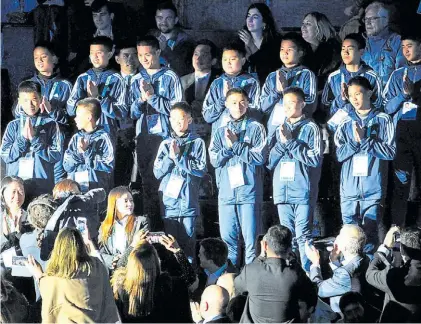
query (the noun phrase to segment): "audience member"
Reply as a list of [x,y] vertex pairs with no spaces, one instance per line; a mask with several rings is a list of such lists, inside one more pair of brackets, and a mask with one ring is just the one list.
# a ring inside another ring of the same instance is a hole
[[364,251],[371,254],[373,253],[378,241],[378,237],[383,235],[383,223],[381,217],[381,210],[386,192],[388,161],[394,159],[396,147],[394,127],[390,117],[373,107],[371,100],[372,90],[369,82],[365,77],[357,76],[349,81],[347,87],[350,102],[354,109],[350,111],[347,117],[339,125],[334,137],[338,162],[342,163],[340,181],[340,188],[342,220],[344,224],[356,224],[362,227],[367,237],[367,244]]
[[91,5],[90,8],[92,12],[92,16],[93,20],[96,30],[92,37],[103,36],[108,37],[115,43],[119,41],[122,36],[122,32],[115,23],[115,15],[113,11],[110,3],[105,0],[94,0]]
[[192,71],[190,60],[194,47],[194,43],[181,27],[179,23],[179,20],[176,8],[171,1],[166,1],[158,4],[155,17],[157,29],[149,31],[149,34],[155,37],[159,42],[159,47],[161,51],[161,57],[164,61],[165,65],[174,70],[177,75],[180,76],[186,75]]
[[305,56],[307,52],[307,46],[304,40],[298,35],[294,33],[289,33],[283,36],[280,49],[280,55],[283,65],[280,69],[269,74],[263,87],[260,99],[260,104],[262,112],[270,115],[267,125],[268,133],[268,143],[270,143],[275,135],[276,130],[278,126],[284,123],[285,119],[285,112],[283,106],[283,100],[284,92],[288,87],[292,86],[301,88],[305,95],[305,101],[304,112],[310,119],[315,109],[317,93],[316,80],[314,73],[302,65]]
[[[166,273],[161,272],[160,261],[157,253],[154,247],[144,239],[146,237],[140,237],[130,254],[126,266],[115,271],[111,281],[117,305],[123,322],[188,323],[192,321],[189,305],[187,285],[185,281],[180,278],[173,277]],[[160,241],[169,250],[176,254],[183,253],[172,236],[162,237]],[[184,267],[189,267],[188,262],[184,256],[185,263]]]
[[375,1],[368,5],[365,11],[365,16],[364,20],[367,37],[367,41],[365,51],[362,58],[365,63],[372,67],[382,80],[384,86],[387,82],[393,70],[403,66],[405,62],[400,44],[401,44],[401,40],[400,36],[389,29],[390,17],[390,10],[384,2]]
[[343,317],[342,320],[337,322],[350,323],[373,323],[377,322],[379,317],[379,313],[365,301],[362,295],[358,292],[351,291],[346,293],[340,298],[339,303],[339,307]]
[[254,240],[261,230],[261,222],[260,209],[263,199],[263,165],[266,159],[266,133],[264,127],[250,116],[248,96],[246,91],[241,88],[232,88],[227,92],[225,104],[229,112],[229,120],[226,126],[219,127],[213,136],[209,149],[210,161],[215,168],[216,178],[219,190],[218,201],[218,212],[221,237],[228,246],[228,257],[235,266],[240,267],[239,250],[239,238],[241,232],[245,243],[245,263],[251,263],[255,257]]
[[180,102],[175,104],[171,107],[170,114],[170,121],[172,130],[171,135],[160,144],[154,164],[153,171],[156,178],[161,181],[159,189],[165,210],[164,217],[164,222],[165,232],[176,237],[184,251],[192,262],[196,253],[196,241],[195,222],[200,213],[199,202],[199,188],[200,182],[206,171],[206,150],[204,141],[191,131],[188,126],[192,123],[191,112],[191,108],[186,102]]
[[77,229],[63,228],[57,237],[50,259],[44,273],[41,267],[32,256],[28,256],[27,266],[38,283],[42,299],[42,321],[50,323],[61,322],[117,322],[119,318],[117,308],[114,302],[112,292],[108,278],[108,271],[96,256],[98,252],[89,237],[86,230],[84,238]]
[[264,83],[269,73],[279,68],[281,65],[279,58],[279,47],[281,38],[276,29],[276,25],[270,9],[265,3],[252,3],[247,10],[246,23],[242,30],[238,32],[239,37],[244,43],[246,50],[247,65],[246,69],[248,73],[252,74],[259,80],[260,84]]
[[407,65],[392,72],[383,94],[385,105],[385,112],[392,116],[396,129],[396,139],[397,147],[396,156],[392,163],[394,171],[393,180],[393,186],[394,190],[391,205],[391,222],[400,226],[405,226],[410,220],[406,218],[407,214],[407,203],[410,197],[410,191],[411,183],[414,182],[418,197],[414,197],[415,200],[419,199],[421,183],[421,158],[419,145],[421,140],[421,130],[419,123],[421,116],[417,111],[421,101],[421,74],[418,72],[421,67],[421,36],[415,33],[402,36],[402,46],[403,54],[407,61]]
[[358,292],[364,295],[369,289],[365,279],[365,273],[368,267],[369,261],[368,257],[363,254],[366,238],[363,230],[356,225],[347,224],[343,226],[339,234],[336,238],[331,252],[329,258],[330,262],[329,264],[333,272],[332,276],[328,279],[323,279],[320,264],[320,258],[319,251],[306,241],[306,253],[312,264],[310,270],[310,279],[318,285],[318,296],[321,298],[330,298],[330,305],[332,312],[340,313],[339,304],[341,296],[350,291]]
[[[374,259],[371,262],[366,273],[367,282],[371,285],[385,293],[384,307],[381,315],[380,322],[421,322],[420,311],[421,303],[421,231],[418,227],[406,228],[400,231],[398,227],[392,227],[388,232],[382,244],[374,255]],[[400,232],[400,253],[404,262],[402,266],[397,268],[390,265],[391,250],[397,242],[397,238]]]
[[294,247],[298,245],[302,268],[308,272],[310,268],[310,263],[304,251],[305,242],[311,239],[312,219],[315,206],[316,195],[320,174],[322,158],[322,144],[319,127],[302,113],[305,106],[305,96],[301,88],[290,87],[283,90],[283,105],[285,120],[276,130],[273,140],[270,144],[271,149],[268,160],[268,168],[273,171],[273,191],[274,203],[277,207],[280,223],[288,228],[293,234]]
[[228,304],[229,300],[229,295],[227,291],[223,288],[219,286],[215,285],[209,285],[204,291],[201,297],[200,304],[194,303],[191,304],[193,319],[197,324],[198,322],[205,323],[231,323],[231,322],[226,314],[226,308]]
[[230,319],[231,323],[239,323],[241,319],[247,300],[247,293],[246,293],[235,296],[229,302],[227,306],[226,312],[229,319]]
[[42,320],[39,318],[34,317],[35,314],[31,312],[30,306],[25,296],[20,293],[13,285],[2,276],[1,281],[1,298],[1,310],[0,323],[28,323]]
[[1,157],[7,166],[6,174],[10,176],[18,176],[24,180],[27,180],[25,186],[25,192],[28,197],[32,197],[39,194],[51,192],[54,186],[54,164],[61,159],[63,147],[63,136],[56,122],[48,116],[46,112],[40,110],[43,105],[40,84],[33,81],[24,81],[18,86],[19,104],[23,110],[19,117],[9,123],[4,134],[0,151]]
[[130,245],[134,247],[134,235],[141,230],[147,232],[149,228],[148,219],[144,216],[137,216],[133,214],[134,209],[133,198],[128,188],[121,186],[111,190],[108,196],[108,203],[106,216],[99,230],[99,241],[101,254],[108,268],[113,269],[117,261]]
[[137,43],[137,50],[140,63],[143,67],[138,74],[135,75],[131,81],[130,96],[130,103],[131,118],[136,121],[136,150],[135,163],[132,181],[137,182],[137,175],[141,175],[141,180],[143,192],[143,213],[150,217],[152,230],[155,230],[160,227],[160,217],[162,214],[160,208],[160,201],[158,195],[159,183],[155,178],[153,174],[153,164],[162,140],[168,137],[171,131],[169,118],[171,106],[177,102],[182,101],[183,91],[179,77],[169,68],[160,66],[159,59],[161,52],[158,40],[151,36],[140,39]]
[[263,248],[266,255],[265,259],[256,261],[246,265],[235,280],[235,288],[238,293],[248,292],[247,302],[240,322],[269,323],[277,323],[300,319],[299,306],[299,300],[303,300],[310,291],[315,288],[300,266],[290,256],[292,245],[292,235],[289,229],[281,225],[275,225],[269,229],[263,240]]

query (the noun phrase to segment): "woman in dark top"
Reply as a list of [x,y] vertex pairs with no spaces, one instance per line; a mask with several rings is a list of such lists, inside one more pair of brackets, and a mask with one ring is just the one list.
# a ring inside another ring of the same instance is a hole
[[192,322],[189,300],[188,291],[187,287],[195,281],[195,274],[187,259],[172,236],[161,236],[160,241],[169,251],[173,252],[180,264],[183,273],[181,277],[174,277],[165,272],[161,272],[161,266],[157,251],[152,244],[148,243],[146,239],[141,239],[130,252],[126,266],[117,269],[113,275],[111,282],[115,299],[123,322],[156,322],[160,323],[167,322],[177,323],[182,322]]
[[270,72],[274,71],[281,66],[280,56],[279,55],[281,38],[277,32],[274,19],[268,6],[263,3],[255,3],[250,5],[247,11],[246,24],[238,33],[240,39],[244,42],[247,54],[246,56],[248,61],[247,67],[245,67],[245,71],[256,75],[262,85],[265,82],[266,78]]

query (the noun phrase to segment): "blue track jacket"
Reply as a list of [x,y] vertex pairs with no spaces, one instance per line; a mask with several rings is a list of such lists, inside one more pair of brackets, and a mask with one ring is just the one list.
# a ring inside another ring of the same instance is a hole
[[[179,137],[174,134],[170,137],[161,142],[154,164],[153,172],[156,178],[161,181],[159,189],[163,194],[163,203],[165,207],[165,217],[194,217],[200,214],[199,203],[199,189],[201,178],[206,172],[206,150],[204,141],[195,134],[190,133],[183,137]],[[183,181],[178,198],[167,196],[165,193],[172,177],[181,177]],[[180,148],[180,152],[176,159],[172,160],[169,156],[169,150],[172,140],[175,140]]]
[[[109,135],[102,127],[98,126],[92,133],[88,133],[82,130],[73,135],[65,152],[63,164],[64,168],[68,173],[69,177],[74,180],[76,171],[88,171],[89,181],[89,190],[96,188],[104,188],[107,192],[110,188],[110,180],[114,167],[114,149]],[[78,143],[80,138],[83,138],[88,141],[89,145],[87,149],[83,154],[78,152]]]
[[[171,107],[174,103],[182,101],[183,97],[183,89],[179,78],[174,71],[166,67],[162,67],[159,71],[151,76],[143,69],[132,78],[130,92],[130,115],[133,120],[138,120],[136,124],[136,135],[144,135],[153,134],[165,138],[170,136],[171,129],[169,119]],[[154,94],[147,102],[143,101],[141,96],[140,86],[142,79],[153,86]],[[161,127],[155,128],[157,131],[151,130],[160,122]]]
[[[40,193],[49,192],[54,186],[54,164],[60,160],[63,148],[63,136],[58,125],[55,121],[45,114],[38,113],[37,115],[32,117],[22,114],[16,119],[10,122],[7,126],[3,138],[1,148],[1,157],[7,165],[7,175],[12,176],[19,176],[19,163],[20,159],[33,157],[34,163],[33,179],[36,186],[40,189]],[[27,118],[30,118],[32,125],[35,130],[35,137],[30,141],[26,139],[21,135]]]
[[[234,204],[261,203],[263,198],[263,166],[266,160],[267,154],[267,143],[266,132],[263,125],[251,118],[245,116],[241,121],[229,121],[227,125],[218,128],[212,138],[209,148],[210,160],[215,169],[216,179],[217,186],[219,190],[219,204]],[[232,189],[229,178],[229,167],[240,165],[242,172],[245,185]],[[238,139],[231,148],[228,148],[225,136],[225,130],[228,128],[238,135]]]
[[[276,139],[276,143],[270,151],[268,162],[268,169],[274,170],[273,181],[273,195],[275,204],[310,204],[312,192],[317,191],[319,178],[316,174],[316,169],[321,167],[323,153],[321,136],[319,128],[311,119],[307,118],[303,115],[301,120],[291,125],[286,119],[284,126],[292,132],[292,138],[285,143],[280,142],[279,127],[276,130]],[[285,162],[293,162],[295,165],[295,170],[294,179],[289,180],[281,179],[280,175],[281,165]]]
[[100,118],[97,123],[98,126],[102,126],[105,131],[115,138],[117,130],[117,119],[119,120],[125,118],[128,114],[128,109],[125,98],[126,94],[124,80],[120,74],[111,69],[102,71],[97,78],[97,76],[93,69],[89,69],[86,73],[81,74],[76,81],[69,99],[67,103],[67,111],[70,116],[75,116],[77,103],[80,100],[88,97],[87,90],[87,84],[89,79],[97,85],[101,104],[102,113]]
[[369,81],[373,91],[373,95],[371,99],[372,103],[377,109],[381,110],[383,98],[382,97],[382,82],[380,78],[372,68],[365,64],[362,64],[357,72],[349,72],[346,68],[343,63],[340,68],[330,74],[324,88],[322,96],[322,104],[327,107],[329,113],[328,114],[329,118],[333,116],[337,111],[350,102],[342,99],[341,90],[341,83],[348,83],[350,79],[356,76],[360,76],[364,77]]
[[207,123],[212,124],[212,136],[219,127],[225,126],[230,119],[229,113],[225,106],[225,101],[226,99],[223,93],[224,81],[227,81],[231,88],[242,88],[247,92],[249,101],[249,109],[248,114],[253,118],[257,120],[261,120],[261,114],[259,105],[260,89],[260,85],[258,80],[250,74],[246,73],[242,73],[235,77],[230,77],[224,73],[213,81],[204,100],[202,112],[203,117]]
[[[355,111],[351,111],[338,127],[335,133],[334,139],[338,161],[342,163],[340,182],[340,191],[341,199],[346,200],[373,200],[382,199],[386,193],[388,160],[394,160],[396,150],[395,137],[395,129],[392,120],[389,115],[378,111],[373,107],[365,120],[361,120]],[[355,156],[363,154],[368,155],[368,176],[353,176],[354,160]],[[366,128],[366,133],[361,143],[356,142],[353,133],[353,123],[357,123],[362,127]]]
[[[301,88],[304,92],[306,105],[303,111],[307,116],[311,116],[316,109],[317,87],[316,78],[314,73],[302,65],[289,69],[283,66],[280,70],[287,80],[287,87],[296,86]],[[282,105],[283,101],[283,94],[276,91],[276,80],[277,70],[269,74],[262,89],[262,93],[260,99],[260,106],[263,113],[270,115],[267,125],[269,143],[274,135],[275,129],[281,124],[276,120],[274,120],[274,116],[275,112],[274,108],[276,104]],[[277,106],[277,110],[281,108],[281,106]]]
[[366,64],[373,68],[382,80],[383,86],[386,84],[392,72],[405,64],[406,60],[402,53],[401,44],[401,36],[388,30],[385,30],[376,36],[371,36],[366,39],[366,47],[362,59]]

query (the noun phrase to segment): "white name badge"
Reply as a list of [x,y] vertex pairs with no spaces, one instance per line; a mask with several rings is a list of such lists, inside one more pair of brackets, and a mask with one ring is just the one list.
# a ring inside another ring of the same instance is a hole
[[330,119],[328,122],[329,125],[333,127],[335,127],[339,125],[348,115],[348,114],[345,110],[341,109],[339,109]]
[[147,126],[149,134],[155,134],[162,133],[162,128],[160,116],[159,114],[152,114],[154,115],[150,115],[146,116],[147,120]]
[[368,155],[364,154],[362,155],[357,155],[353,157],[353,176],[359,176],[364,177],[368,176]]
[[418,106],[415,104],[411,102],[405,102],[403,106],[402,113],[402,119],[405,120],[416,120]]
[[178,199],[184,180],[183,178],[177,175],[172,174],[167,184],[166,188],[164,192],[164,195],[174,199]]
[[283,124],[285,120],[285,113],[283,105],[279,103],[276,103],[273,109],[272,120],[271,124],[274,126],[277,126]]
[[295,161],[281,161],[280,170],[280,180],[283,181],[294,181],[295,179]]
[[85,192],[89,191],[89,173],[86,169],[86,171],[81,171],[75,172],[75,180],[81,187],[81,191],[85,193]]
[[19,163],[18,176],[24,180],[31,179],[33,178],[34,166],[34,158],[30,157],[28,158],[23,158],[19,159]]
[[240,164],[236,164],[236,165],[228,167],[228,173],[231,190],[241,186],[245,185],[243,174],[243,172]]

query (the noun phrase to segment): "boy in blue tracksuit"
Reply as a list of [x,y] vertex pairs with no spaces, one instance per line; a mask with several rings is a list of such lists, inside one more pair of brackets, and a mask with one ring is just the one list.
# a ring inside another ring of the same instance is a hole
[[[364,63],[361,59],[365,46],[365,39],[359,34],[349,34],[344,39],[342,43],[341,55],[343,63],[339,69],[330,74],[324,88],[322,96],[322,103],[326,108],[329,128],[334,131],[339,123],[346,115],[349,109],[353,109],[349,103],[346,89],[346,85],[351,78],[355,76],[361,76],[366,78],[370,83],[373,93],[371,101],[376,109],[381,110],[383,101],[382,94],[382,81],[373,69]],[[335,118],[331,119],[341,108],[342,110]]]
[[226,125],[230,118],[229,112],[225,105],[226,97],[228,90],[232,88],[241,88],[245,90],[248,95],[249,107],[249,115],[258,121],[262,118],[259,105],[260,87],[259,81],[250,74],[241,71],[246,61],[246,55],[244,47],[237,44],[230,44],[223,48],[222,61],[222,66],[224,73],[218,78],[213,81],[204,100],[202,112],[204,118],[207,123],[212,124],[212,130],[211,134],[212,138],[218,128]]
[[216,130],[209,147],[210,160],[215,169],[217,186],[219,190],[218,203],[218,209],[221,238],[228,244],[228,256],[234,265],[240,267],[239,260],[239,238],[242,233],[245,244],[245,259],[246,263],[252,262],[255,256],[254,240],[261,230],[261,220],[260,210],[263,197],[263,166],[267,157],[266,133],[263,125],[247,115],[248,97],[246,90],[239,88],[233,88],[228,91],[225,104],[229,111],[230,121]]
[[141,71],[132,78],[130,92],[130,111],[132,120],[137,120],[136,125],[136,154],[135,177],[138,173],[142,178],[143,200],[143,213],[150,217],[152,230],[156,230],[160,226],[159,221],[161,212],[159,208],[159,201],[158,193],[159,183],[155,178],[153,174],[153,168],[154,160],[157,155],[158,149],[163,139],[169,137],[171,132],[169,119],[171,106],[177,102],[181,101],[183,97],[183,91],[180,79],[172,70],[166,67],[161,67],[159,61],[161,51],[158,40],[152,36],[147,36],[137,42],[137,51],[139,60],[143,67]]
[[407,205],[413,173],[415,177],[415,199],[419,199],[421,183],[421,114],[417,112],[421,103],[421,94],[420,90],[421,80],[421,39],[419,35],[404,35],[402,38],[402,46],[403,54],[407,60],[407,65],[394,71],[389,80],[384,91],[384,95],[385,112],[392,116],[396,127],[396,138],[397,148],[396,157],[393,162],[394,174],[394,187],[391,210],[392,223],[396,224],[400,226],[404,226],[406,221]]
[[159,190],[162,194],[162,199],[165,210],[164,220],[165,232],[171,234],[176,237],[189,259],[193,260],[196,253],[195,248],[195,219],[200,214],[199,201],[199,187],[201,179],[206,172],[206,150],[204,141],[199,137],[189,131],[189,125],[192,121],[191,112],[191,108],[186,102],[181,102],[173,105],[170,112],[170,122],[173,131],[170,136],[161,143],[155,160],[153,169],[155,177],[161,181]]
[[102,126],[105,131],[110,134],[113,144],[116,140],[117,128],[117,121],[126,117],[128,113],[128,107],[126,106],[124,81],[121,75],[115,71],[109,68],[109,61],[113,55],[113,45],[112,40],[104,36],[98,36],[91,41],[90,48],[90,60],[93,67],[78,77],[75,83],[70,97],[67,103],[67,109],[69,116],[76,116],[77,101],[88,97],[98,99],[101,104],[102,113],[98,121],[98,126]]
[[322,162],[322,143],[319,127],[302,113],[305,106],[305,95],[301,88],[291,87],[284,90],[283,95],[283,106],[286,118],[285,122],[278,127],[273,139],[275,143],[270,152],[268,162],[268,168],[273,171],[273,194],[274,202],[277,207],[281,225],[288,227],[294,235],[294,240],[298,243],[302,266],[306,271],[310,271],[310,262],[305,253],[305,242],[311,240],[312,214],[313,210],[312,201],[313,192],[317,192],[319,178],[317,174]]
[[18,86],[19,99],[18,97],[19,105],[23,111],[17,118],[8,124],[2,140],[1,151],[1,156],[7,166],[7,176],[18,176],[26,180],[25,190],[28,197],[51,192],[54,186],[54,164],[59,161],[62,153],[63,137],[58,124],[45,113],[41,113],[40,108],[42,100],[41,93],[41,88],[39,84],[32,81],[24,81]]
[[306,104],[304,112],[308,117],[311,117],[316,108],[317,87],[316,80],[314,73],[301,64],[306,54],[306,47],[305,42],[300,35],[293,33],[288,33],[282,39],[280,51],[280,57],[283,65],[280,69],[269,74],[263,87],[260,99],[260,106],[263,113],[270,115],[267,125],[268,133],[268,142],[270,143],[277,127],[284,122],[285,116],[283,106],[283,91],[291,86],[296,86],[301,88],[305,95],[305,102]]
[[351,79],[348,83],[348,93],[349,99],[354,108],[349,114],[339,125],[335,133],[334,139],[338,161],[342,163],[340,185],[341,207],[342,219],[344,224],[357,224],[363,228],[367,236],[366,252],[372,252],[378,241],[377,223],[381,226],[381,210],[386,192],[388,170],[388,160],[392,160],[395,156],[395,129],[391,118],[386,114],[378,111],[370,102],[371,88],[369,81],[365,77],[358,76]]
[[71,179],[79,183],[83,192],[96,188],[103,188],[107,193],[110,189],[111,176],[114,168],[114,149],[109,135],[102,127],[97,125],[97,121],[101,118],[101,105],[98,99],[92,98],[87,98],[79,101],[77,105],[75,121],[76,125],[79,130],[71,139],[68,147],[64,155],[64,167]]

